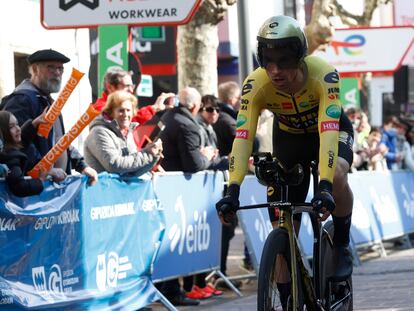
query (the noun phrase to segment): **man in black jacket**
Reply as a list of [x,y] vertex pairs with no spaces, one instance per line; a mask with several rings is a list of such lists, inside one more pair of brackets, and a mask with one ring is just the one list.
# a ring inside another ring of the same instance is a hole
[[187,173],[194,173],[208,168],[216,155],[214,150],[211,146],[205,147],[202,146],[202,134],[201,129],[196,119],[199,110],[201,105],[201,95],[195,88],[187,87],[179,92],[179,106],[169,110],[163,115],[161,119],[165,125],[165,128],[161,135],[161,139],[163,142],[163,152],[164,158],[160,165],[167,171],[181,171]]
[[[201,95],[195,88],[187,87],[179,91],[179,106],[168,110],[163,115],[161,119],[166,126],[160,137],[163,142],[163,153],[164,157],[160,164],[162,168],[168,171],[181,171],[187,173],[193,173],[207,169],[216,155],[214,148],[210,147],[203,147],[202,142],[201,129],[196,119],[197,114],[200,109],[201,103]],[[193,305],[199,305],[199,300],[188,298],[180,289],[179,279],[175,279],[157,284],[157,287],[171,303],[178,306]],[[185,283],[189,282],[189,276]]]
[[[29,119],[34,119],[40,115],[44,110],[52,105],[53,100],[50,94],[58,92],[61,87],[62,76],[64,69],[63,65],[71,60],[64,55],[52,49],[45,50],[40,50],[28,56],[27,60],[29,64],[30,79],[25,79],[12,93],[2,100],[1,108],[10,112],[15,116],[20,126]],[[43,158],[58,140],[65,134],[62,115],[59,115],[58,119],[54,124],[47,139],[38,135],[33,142],[35,147],[30,152],[27,156],[34,162],[29,164],[28,169],[34,166],[39,159]],[[72,168],[81,173],[89,177],[91,183],[97,182],[97,174],[95,170],[87,165],[80,153],[71,145],[68,150],[62,154],[56,162],[54,167],[62,168],[69,175]]]

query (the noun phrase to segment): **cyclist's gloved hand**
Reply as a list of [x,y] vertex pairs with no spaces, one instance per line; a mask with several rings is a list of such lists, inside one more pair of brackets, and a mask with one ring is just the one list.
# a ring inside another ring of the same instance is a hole
[[[329,182],[325,180],[321,180],[323,181],[320,181],[318,189],[313,198],[311,201],[315,210],[323,213],[327,212],[331,213],[335,208],[335,203],[332,194],[332,183]],[[327,217],[330,215],[326,216]]]
[[236,216],[236,210],[239,206],[239,199],[240,186],[236,184],[231,184],[228,188],[227,193],[221,200],[216,203],[216,209],[219,216],[220,220],[223,224],[228,225],[237,221]]

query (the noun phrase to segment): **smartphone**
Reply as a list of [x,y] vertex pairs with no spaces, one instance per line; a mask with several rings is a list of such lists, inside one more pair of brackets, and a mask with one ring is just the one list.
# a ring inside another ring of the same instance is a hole
[[169,97],[165,99],[164,104],[164,105],[172,107],[177,107],[179,104],[179,100],[177,95],[171,97]]

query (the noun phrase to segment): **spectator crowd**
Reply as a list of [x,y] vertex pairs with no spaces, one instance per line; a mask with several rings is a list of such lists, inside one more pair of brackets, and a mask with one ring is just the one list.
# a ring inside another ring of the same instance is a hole
[[409,120],[393,115],[385,116],[383,124],[381,127],[370,125],[368,117],[366,113],[360,110],[354,108],[350,108],[345,111],[352,122],[355,134],[354,137],[354,160],[352,168],[353,171],[366,170],[375,170],[379,171],[390,170],[414,170],[413,156],[414,152],[414,126]]
[[[132,82],[131,73],[117,67],[109,67],[103,80],[103,93],[94,105],[101,113],[90,125],[89,134],[84,143],[83,155],[72,146],[57,160],[52,169],[41,174],[39,179],[29,179],[24,176],[59,140],[65,133],[62,116],[55,122],[49,136],[45,138],[36,135],[37,127],[45,121],[45,114],[53,102],[51,94],[59,92],[65,63],[70,59],[55,50],[39,50],[28,57],[30,78],[23,81],[13,92],[2,100],[0,115],[0,171],[11,193],[21,197],[39,194],[43,189],[43,183],[48,177],[59,183],[75,171],[88,176],[91,184],[95,183],[100,172],[106,172],[137,176],[154,171],[181,171],[185,173],[193,173],[204,170],[228,170],[229,157],[236,132],[236,117],[240,108],[241,90],[236,82],[224,82],[218,86],[218,97],[214,94],[200,94],[198,90],[189,86],[179,90],[178,94],[170,93],[161,93],[154,104],[140,108]],[[388,116],[381,127],[371,126],[367,114],[351,107],[346,112],[353,124],[355,133],[353,171],[364,170],[383,170],[414,169],[413,149],[414,139],[414,128],[412,124],[395,116]],[[203,299],[221,295],[228,285],[224,283],[207,283],[203,274],[170,280],[156,284],[160,291],[175,305],[196,305]],[[254,151],[271,151],[273,114],[264,109],[258,123],[257,137]],[[134,137],[134,131],[144,124],[159,124],[160,120],[164,127],[158,138],[145,144],[137,144]],[[230,243],[235,234],[236,222],[222,228],[221,259],[220,270],[226,276],[226,264]],[[251,270],[249,256],[246,250],[243,265]],[[233,281],[233,286],[240,287],[242,282]]]

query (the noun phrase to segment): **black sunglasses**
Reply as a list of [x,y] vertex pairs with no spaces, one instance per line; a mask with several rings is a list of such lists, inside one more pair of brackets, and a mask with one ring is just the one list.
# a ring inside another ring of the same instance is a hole
[[205,110],[205,111],[209,113],[213,113],[215,110],[218,114],[220,110],[219,109],[219,108],[208,107],[203,109]]

